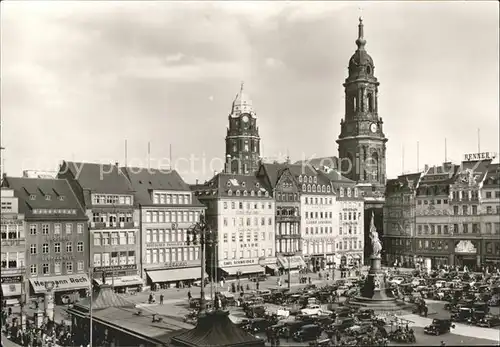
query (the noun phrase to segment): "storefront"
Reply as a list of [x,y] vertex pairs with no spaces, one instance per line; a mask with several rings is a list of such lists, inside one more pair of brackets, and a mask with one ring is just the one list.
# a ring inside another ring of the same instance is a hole
[[22,275],[16,276],[9,276],[1,277],[1,295],[2,293],[1,301],[5,300],[6,305],[9,306],[17,305],[20,303],[21,297],[23,294],[23,286]]
[[462,240],[455,242],[454,255],[455,255],[454,266],[465,267],[470,270],[475,270],[481,266],[481,259],[480,254],[478,250],[478,242],[473,240]]
[[70,295],[74,295],[78,294],[78,297],[85,297],[90,289],[90,282],[87,274],[77,274],[73,275],[65,275],[49,277],[42,277],[32,278],[29,280],[31,285],[32,294],[38,296],[46,294],[48,283],[53,282],[53,291],[55,295],[55,300],[57,304],[63,304],[66,298]]
[[120,292],[141,291],[144,283],[141,277],[137,273],[137,264],[132,264],[130,265],[124,265],[100,267],[94,268],[93,281],[98,285],[105,283],[113,286],[116,291]]
[[[159,267],[150,267],[144,269],[147,276],[146,280],[148,285],[149,285],[154,289],[168,288],[177,287],[177,288],[191,285],[197,281],[201,280],[201,267],[200,260],[193,260],[191,261],[183,261],[166,263]],[[205,272],[205,278],[209,278]]]
[[277,258],[280,270],[284,272],[290,271],[299,270],[303,268],[306,268],[306,263],[303,258],[303,257],[299,255],[294,255],[296,256],[278,256]]
[[253,259],[227,260],[220,261],[219,266],[220,271],[221,270],[222,274],[225,278],[248,277],[254,276],[260,274],[265,274],[266,268],[265,264],[260,263],[258,257]]

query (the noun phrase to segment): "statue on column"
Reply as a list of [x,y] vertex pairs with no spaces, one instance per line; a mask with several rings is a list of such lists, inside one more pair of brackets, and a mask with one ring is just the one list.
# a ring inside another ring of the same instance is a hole
[[377,258],[379,258],[381,254],[382,246],[379,237],[378,233],[374,224],[374,214],[372,211],[372,216],[370,226],[370,237],[372,244],[372,257]]

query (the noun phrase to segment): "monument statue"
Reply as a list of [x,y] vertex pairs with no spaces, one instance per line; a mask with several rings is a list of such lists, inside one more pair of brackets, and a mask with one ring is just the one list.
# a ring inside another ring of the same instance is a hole
[[380,258],[382,247],[379,237],[378,233],[374,224],[374,215],[372,211],[372,215],[370,227],[370,236],[372,244],[372,257],[375,258]]

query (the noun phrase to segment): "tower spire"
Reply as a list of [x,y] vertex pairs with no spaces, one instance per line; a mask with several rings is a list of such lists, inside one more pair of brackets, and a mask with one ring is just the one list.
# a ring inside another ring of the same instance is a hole
[[364,28],[363,21],[361,17],[359,17],[358,34],[358,38],[356,41],[356,45],[357,45],[359,50],[364,50],[364,47],[366,43],[366,40],[364,40]]
[[241,81],[240,90],[240,95],[243,91],[244,85],[244,81]]

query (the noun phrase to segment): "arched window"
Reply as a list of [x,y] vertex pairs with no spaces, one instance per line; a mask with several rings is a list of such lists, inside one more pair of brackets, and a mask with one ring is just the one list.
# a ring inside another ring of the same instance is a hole
[[240,196],[240,192],[238,189],[236,192],[236,196]]
[[302,176],[298,176],[300,177],[298,179],[301,184],[302,182]]
[[357,197],[358,197],[358,189],[356,188],[354,188],[354,196]]
[[317,188],[317,192],[321,192],[322,190],[321,191],[321,187],[318,183]]
[[316,182],[317,184],[317,177],[315,177],[313,179],[315,184]]
[[228,193],[229,196],[232,196],[232,190],[229,190]]
[[331,192],[330,187],[331,186],[327,186],[326,188],[328,194],[329,193]]
[[309,183],[307,186],[307,192],[310,192],[311,190],[311,186]]
[[316,186],[314,185],[312,185],[312,192],[316,192]]
[[252,197],[255,196],[255,192],[252,190],[250,193],[250,194]]
[[370,112],[374,111],[373,96],[372,92],[367,94],[368,102],[368,108]]
[[366,68],[367,74],[371,74],[372,70],[370,66],[368,65]]
[[248,194],[246,190],[243,191],[243,196],[247,196],[247,194]]
[[350,197],[351,197],[351,189],[349,186],[347,189],[347,196]]
[[312,176],[309,176],[309,183],[312,183]]
[[340,193],[340,197],[343,197],[344,195],[344,189],[341,187],[339,191]]
[[258,197],[261,197],[261,191],[258,191],[257,194]]
[[302,191],[306,191],[306,186],[304,183],[302,186]]
[[322,192],[325,193],[326,191],[326,187],[324,184],[322,187]]

